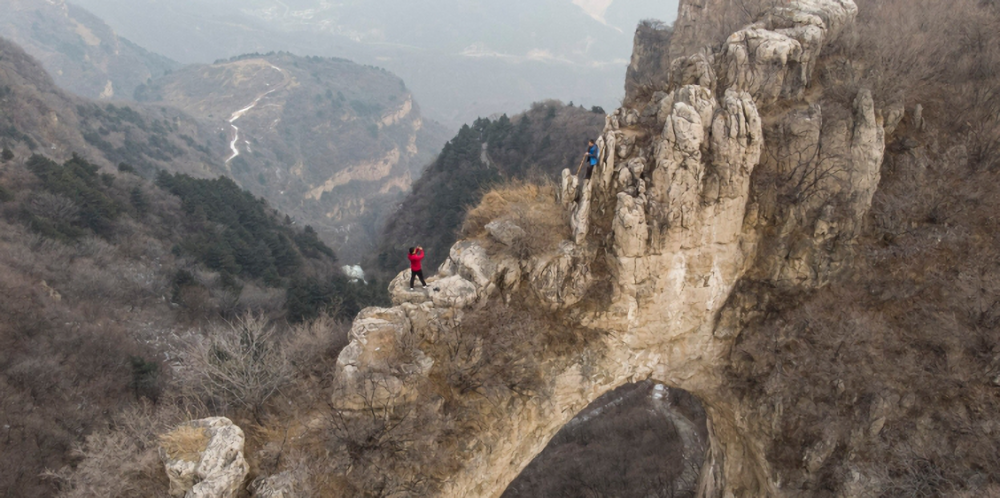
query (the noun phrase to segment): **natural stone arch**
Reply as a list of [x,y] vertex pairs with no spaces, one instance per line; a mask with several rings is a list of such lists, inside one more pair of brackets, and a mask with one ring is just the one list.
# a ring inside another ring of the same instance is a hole
[[[498,214],[479,234],[455,245],[427,293],[408,291],[405,272],[390,284],[394,308],[364,310],[353,323],[352,342],[338,358],[337,391],[330,404],[342,419],[366,416],[373,404],[403,413],[421,412],[424,432],[405,443],[419,446],[419,437],[442,437],[450,450],[390,470],[400,482],[383,495],[498,496],[564,425],[599,396],[627,383],[650,379],[689,392],[704,402],[711,445],[698,484],[700,496],[772,496],[778,493],[763,444],[775,436],[769,422],[747,410],[730,389],[726,370],[740,331],[763,307],[754,288],[808,289],[823,284],[840,266],[871,202],[884,149],[884,133],[869,91],[859,91],[852,109],[821,126],[823,111],[805,99],[820,50],[851,21],[858,10],[851,0],[800,0],[786,3],[759,22],[733,35],[720,51],[675,60],[669,87],[610,115],[601,140],[601,158],[591,180],[578,187],[567,173],[557,196],[573,228],[560,243],[527,257],[508,240],[518,226],[517,210]],[[492,354],[500,357],[516,376],[480,379],[473,386],[451,375],[469,364],[479,369]],[[777,205],[773,191],[794,197],[803,187],[811,190],[789,205]],[[792,155],[765,143],[766,135],[792,145]],[[497,337],[492,322],[505,321],[509,337]],[[517,341],[532,341],[543,340],[522,351]]]
[[705,412],[699,400],[687,392],[650,381],[627,384],[601,397],[576,416],[558,432],[542,453],[532,461],[503,494],[504,498],[543,496],[627,496],[658,497],[694,497],[698,490],[699,478],[708,448],[708,437],[705,421]]
[[[537,366],[542,385],[534,387],[539,396],[523,397],[507,390],[488,403],[477,405],[473,395],[456,402],[479,407],[462,413],[476,418],[477,432],[458,434],[463,448],[462,467],[443,481],[437,496],[500,496],[512,480],[543,450],[553,436],[598,397],[627,383],[653,379],[691,393],[703,402],[707,414],[710,444],[699,488],[710,496],[720,495],[724,491],[737,496],[763,496],[771,493],[766,461],[755,442],[756,428],[741,424],[740,404],[722,394],[722,373],[702,362],[716,359],[710,348],[696,344],[696,349],[710,354],[702,357],[688,356],[694,349],[678,347],[656,353],[638,352],[620,344],[617,334],[599,332],[587,337],[593,341],[565,354],[541,355]],[[420,304],[404,303],[390,310],[367,310],[357,319],[352,333],[355,341],[338,359],[343,373],[339,383],[346,388],[332,402],[345,413],[358,412],[363,418],[371,406],[390,402],[404,407],[424,403],[417,396],[426,389],[434,390],[435,364],[451,361],[439,354],[439,345],[466,331],[452,320],[478,321],[473,309],[460,318],[449,308],[442,309],[429,302]],[[447,419],[447,408],[438,404],[430,426]],[[447,295],[448,277],[435,281],[442,294]],[[438,344],[408,350],[412,344],[434,341]],[[410,365],[401,365],[397,358],[415,358]],[[676,360],[677,369],[670,368],[670,360]],[[640,355],[647,363],[636,362]],[[559,329],[552,334],[568,333]],[[373,391],[367,386],[379,386]]]

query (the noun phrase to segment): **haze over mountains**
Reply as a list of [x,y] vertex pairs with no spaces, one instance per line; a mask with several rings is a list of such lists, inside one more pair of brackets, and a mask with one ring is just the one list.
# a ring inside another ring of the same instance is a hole
[[[549,0],[539,3],[520,1],[505,5],[448,1],[431,6],[385,0],[379,8],[360,2],[254,0],[250,2],[189,0],[169,3],[84,0],[83,4],[98,11],[97,15],[63,0],[4,0],[0,2],[0,31],[42,62],[61,87],[91,99],[138,100],[178,109],[198,121],[199,133],[188,132],[183,140],[206,155],[200,168],[166,166],[166,170],[226,175],[305,224],[310,224],[350,262],[367,253],[384,218],[383,210],[418,177],[449,133],[424,115],[439,116],[453,128],[478,116],[514,115],[538,100],[554,97],[587,105],[615,106],[632,39],[632,19],[669,11],[651,0]],[[128,162],[148,174],[165,163],[138,157],[134,138],[109,134],[109,127],[95,126],[75,150],[86,154],[89,146],[102,150],[95,158]],[[344,55],[410,75],[399,80],[394,74],[349,62],[300,56],[312,53]],[[239,56],[284,48],[296,53],[264,57]],[[120,29],[139,39],[138,45],[117,34]]]
[[[61,1],[2,0],[0,7],[0,36],[8,37],[41,61],[60,86],[90,99],[113,100],[111,107],[58,90],[46,74],[16,46],[0,42],[0,52],[8,52],[0,70],[8,63],[20,64],[0,76],[13,93],[3,96],[18,112],[0,116],[12,124],[1,134],[2,144],[25,154],[39,145],[60,161],[77,152],[100,164],[113,166],[123,161],[150,178],[159,169],[202,176],[226,175],[304,225],[312,225],[326,242],[334,245],[346,262],[355,262],[372,247],[384,208],[390,208],[442,146],[448,134],[442,126],[422,118],[420,108],[403,81],[388,71],[339,59],[278,54],[242,56],[211,64],[183,65],[147,51],[118,36],[106,23],[83,9]],[[46,103],[41,109],[26,100],[30,95]],[[123,102],[134,98],[148,103]]]
[[131,99],[136,87],[181,66],[182,65],[165,57],[148,51],[126,39],[120,37],[103,21],[80,7],[61,1],[17,0],[0,1],[0,34],[14,41],[45,65],[52,77],[59,86],[85,97],[108,99]]
[[79,0],[79,4],[107,21],[117,32],[148,49],[185,63],[208,62],[244,53],[286,50],[301,55],[335,56],[387,68],[404,79],[430,117],[455,128],[480,116],[520,112],[533,102],[549,98],[614,108],[622,94],[621,81],[631,50],[632,36],[638,20],[651,17],[670,22],[676,16],[676,0],[521,0],[502,2],[447,0],[433,3],[396,0],[330,2],[325,0],[179,0],[165,3],[151,0]]
[[389,72],[339,59],[296,56],[282,53],[265,56],[250,55],[210,65],[189,65],[139,89],[137,98],[177,108],[210,125],[216,150],[224,149],[225,173],[247,189],[267,199],[274,207],[315,228],[323,239],[333,244],[346,262],[356,262],[373,247],[375,234],[381,218],[438,152],[448,136],[440,125],[423,120],[419,108],[403,81]]

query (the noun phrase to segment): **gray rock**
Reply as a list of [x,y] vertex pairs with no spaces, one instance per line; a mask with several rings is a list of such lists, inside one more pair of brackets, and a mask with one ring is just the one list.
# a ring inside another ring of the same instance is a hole
[[500,221],[494,221],[489,223],[485,227],[489,234],[498,241],[508,246],[512,246],[520,239],[525,236],[525,231],[509,220],[504,220]]
[[244,432],[227,418],[216,417],[188,422],[161,439],[160,455],[170,482],[169,495],[179,498],[236,498],[250,469],[243,456]]
[[914,108],[912,119],[912,123],[911,123],[915,130],[919,131],[923,131],[924,127],[923,107],[922,104],[917,104]]
[[283,472],[278,474],[266,477],[261,477],[255,480],[251,486],[252,496],[255,498],[295,498],[299,496],[296,492],[296,478],[289,472]]
[[[389,294],[394,305],[399,305],[405,303],[419,304],[430,301],[430,297],[420,284],[419,279],[415,281],[415,286],[414,290],[410,290],[411,270],[404,270],[397,275],[389,284]],[[424,278],[430,283],[430,278]]]
[[456,275],[442,279],[436,282],[430,292],[431,298],[435,306],[445,308],[454,308],[459,309],[471,306],[477,302],[479,295],[476,285],[460,276]]

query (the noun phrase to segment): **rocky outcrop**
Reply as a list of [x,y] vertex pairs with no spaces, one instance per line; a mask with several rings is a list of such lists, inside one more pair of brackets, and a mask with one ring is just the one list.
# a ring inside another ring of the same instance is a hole
[[635,33],[633,54],[627,70],[625,87],[626,93],[626,102],[631,102],[637,97],[637,93],[644,87],[665,86],[668,82],[670,65],[673,59],[669,55],[670,42],[673,31],[671,27],[657,21],[645,20],[640,23]]
[[244,432],[227,418],[217,417],[189,422],[161,437],[160,456],[165,466],[170,483],[170,495],[179,498],[236,498],[250,469],[243,455]]
[[[566,208],[572,236],[547,252],[520,259],[509,248],[515,229],[496,222],[483,238],[457,243],[428,291],[409,292],[405,272],[390,286],[395,308],[365,310],[353,324],[353,340],[338,360],[338,393],[331,405],[343,417],[363,416],[364,379],[377,379],[379,402],[430,410],[443,426],[462,407],[464,429],[447,432],[447,446],[458,452],[454,461],[411,469],[413,482],[436,482],[432,492],[439,496],[498,496],[565,423],[600,395],[623,384],[648,379],[692,393],[702,401],[708,414],[710,436],[698,483],[700,496],[774,496],[783,494],[764,449],[775,431],[731,394],[725,371],[735,340],[758,305],[739,286],[754,283],[776,288],[807,289],[824,285],[844,267],[879,180],[885,130],[869,91],[860,90],[847,105],[812,98],[814,72],[824,49],[855,17],[857,10],[852,0],[792,0],[765,13],[761,20],[732,34],[717,50],[703,50],[674,60],[667,83],[650,95],[612,113],[599,143],[602,157],[591,178],[578,187],[571,174],[564,174],[557,201]],[[488,392],[447,387],[456,355],[465,350],[478,366],[499,324],[482,320],[480,310],[516,308],[546,340],[517,363],[515,380]],[[519,385],[526,368],[531,375],[530,389]],[[452,347],[458,341],[468,349]]]

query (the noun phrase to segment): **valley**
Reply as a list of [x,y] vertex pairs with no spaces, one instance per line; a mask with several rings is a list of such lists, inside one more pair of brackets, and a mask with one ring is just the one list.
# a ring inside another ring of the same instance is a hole
[[[228,121],[233,129],[233,138],[230,145],[233,154],[226,159],[226,165],[241,154],[238,148],[240,138],[239,129],[234,123],[245,114],[255,108],[261,100],[290,83],[290,79],[286,77],[282,82],[259,96],[248,106],[233,113]],[[271,67],[285,76],[284,70],[272,65]],[[245,141],[248,146],[250,141]]]
[[[110,23],[62,0],[0,0],[0,118],[0,466],[0,488],[6,496],[248,498],[345,496],[365,498],[582,496],[636,498],[1000,496],[1000,271],[1000,4],[974,0],[679,0],[674,23],[634,19],[632,7],[663,7],[653,0],[517,0],[509,3],[288,0],[88,0]],[[427,286],[411,289],[406,249],[424,246]],[[108,26],[125,27],[172,58],[145,51]],[[584,170],[588,139],[596,142],[595,164]]]
[[142,102],[176,108],[199,120],[226,144],[218,150],[227,174],[245,188],[267,199],[272,205],[301,223],[314,227],[323,239],[335,248],[346,263],[356,264],[374,247],[377,228],[445,142],[444,128],[424,117],[404,83],[389,72],[343,60],[278,54],[249,54],[213,64],[187,66],[137,89],[136,97]]
[[[107,20],[117,31],[150,49],[186,63],[204,63],[241,53],[287,51],[303,55],[345,57],[360,63],[384,67],[403,78],[412,89],[428,116],[453,130],[480,117],[521,112],[535,102],[553,98],[614,109],[621,94],[620,76],[629,59],[635,23],[648,17],[670,22],[677,13],[677,0],[620,0],[609,5],[600,20],[568,0],[519,1],[503,3],[447,1],[433,8],[400,0],[326,2],[257,0],[251,2],[182,0],[166,4],[148,0],[81,0],[77,3]],[[373,13],[392,12],[392,16]]]

